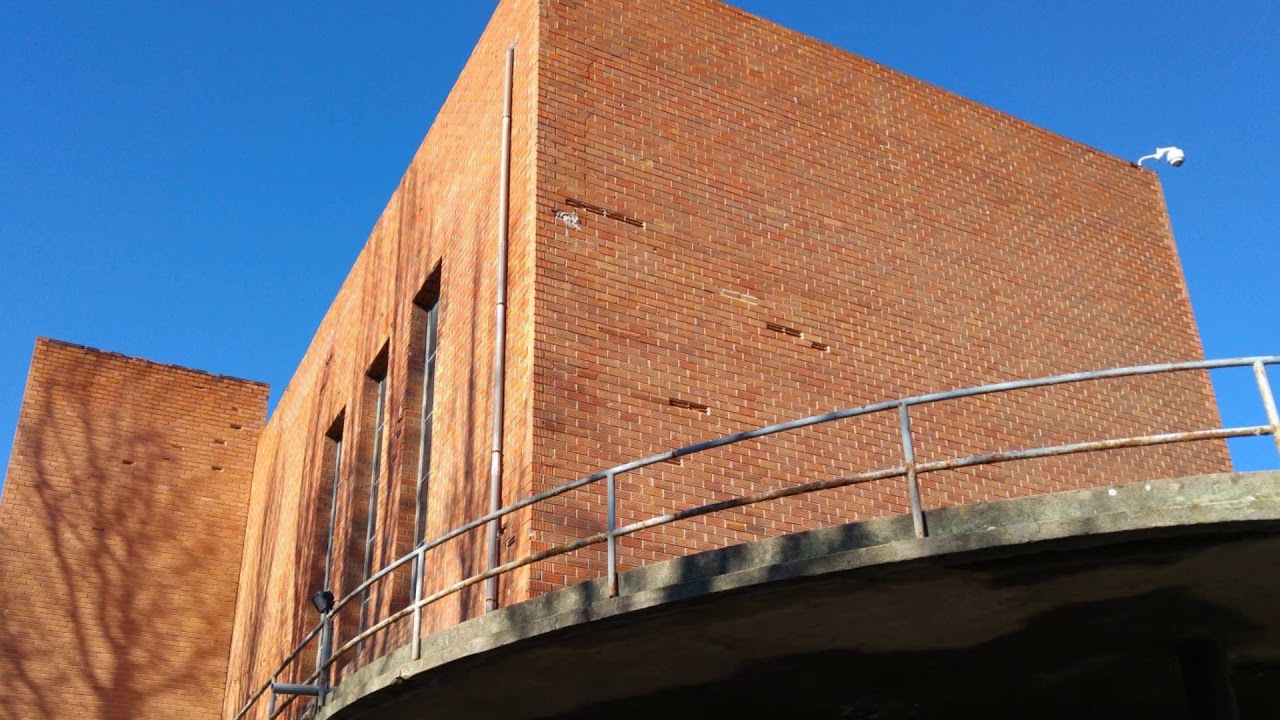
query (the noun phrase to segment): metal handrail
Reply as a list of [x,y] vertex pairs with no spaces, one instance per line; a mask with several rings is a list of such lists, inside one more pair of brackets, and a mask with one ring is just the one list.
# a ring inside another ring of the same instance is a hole
[[[407,563],[414,563],[414,602],[365,629],[333,650],[323,646],[316,669],[302,684],[320,683],[319,702],[323,705],[331,668],[345,653],[406,616],[413,615],[412,659],[420,658],[422,610],[429,605],[470,586],[532,564],[600,543],[607,543],[607,578],[610,597],[618,594],[616,539],[644,530],[685,519],[782,498],[895,477],[906,477],[915,535],[926,538],[927,532],[917,479],[923,473],[1112,449],[1150,446],[1206,440],[1271,435],[1280,453],[1280,417],[1265,367],[1280,364],[1280,355],[1230,359],[1144,365],[982,385],[958,390],[931,393],[820,414],[708,440],[625,463],[573,480],[483,515],[418,546],[378,571],[337,601],[321,622],[300,641],[271,675],[251,693],[234,720],[242,720],[309,643],[319,636],[323,645],[332,642],[332,619],[352,600]],[[920,463],[915,459],[909,412],[911,407],[971,397],[1090,381],[1200,370],[1252,367],[1269,424],[1119,438],[984,454]],[[616,476],[729,445],[822,424],[896,409],[902,437],[904,461],[902,465],[736,497],[650,518],[619,527],[616,521]],[[607,482],[607,529],[497,566],[464,579],[423,597],[425,555],[428,551],[495,520],[600,480]],[[275,708],[274,695],[269,718],[277,717],[290,703]]]

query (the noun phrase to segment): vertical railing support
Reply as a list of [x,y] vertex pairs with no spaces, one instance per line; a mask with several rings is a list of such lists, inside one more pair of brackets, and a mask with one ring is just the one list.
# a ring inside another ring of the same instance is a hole
[[330,683],[330,670],[328,666],[332,649],[333,627],[333,613],[331,611],[324,614],[319,635],[319,650],[317,658],[316,682],[318,689],[317,706],[324,707]]
[[414,607],[412,625],[411,650],[412,660],[417,661],[421,656],[421,637],[423,588],[425,573],[425,546],[419,545],[414,562],[414,575],[416,579],[413,590],[413,601]]
[[1271,434],[1276,445],[1278,454],[1280,452],[1280,415],[1277,411],[1276,403],[1269,380],[1265,364],[1261,361],[1256,361],[1253,365],[1254,370],[1271,430]]
[[606,535],[607,553],[607,572],[608,592],[610,597],[618,596],[617,543],[615,532],[617,526],[616,507],[616,484],[615,473],[611,471],[606,474],[607,500],[607,531]]
[[277,675],[272,675],[269,682],[269,687],[268,711],[267,718],[274,718],[276,712],[277,696],[274,688],[277,680]]
[[912,520],[916,537],[923,538],[927,536],[927,529],[920,494],[917,475],[917,466],[912,439],[908,407],[907,403],[900,403],[899,408],[899,416],[908,486]]

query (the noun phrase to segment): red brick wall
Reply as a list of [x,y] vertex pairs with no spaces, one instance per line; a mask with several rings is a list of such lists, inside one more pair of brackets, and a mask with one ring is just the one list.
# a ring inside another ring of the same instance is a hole
[[[534,0],[503,0],[329,310],[263,434],[256,462],[226,706],[230,717],[297,641],[300,627],[312,627],[318,618],[305,598],[314,549],[317,493],[327,491],[329,479],[323,471],[324,436],[339,413],[345,411],[342,493],[338,505],[340,519],[356,514],[363,529],[360,464],[369,454],[368,370],[382,346],[388,347],[387,421],[378,522],[381,529],[375,568],[407,550],[403,535],[412,529],[412,484],[416,479],[421,403],[421,337],[414,300],[438,268],[441,296],[430,505],[426,534],[429,539],[487,512],[493,365],[496,244],[504,67],[507,47],[518,44],[514,100],[506,414],[505,501],[526,495],[529,487],[531,395],[534,129],[536,120],[537,4]],[[484,569],[485,533],[476,530],[428,554],[426,589],[429,593]],[[427,630],[454,624],[481,612],[483,589],[478,585],[433,606],[424,619]],[[528,530],[514,517],[504,532],[506,557],[524,551]],[[404,576],[379,589],[376,602],[381,609],[403,606]],[[308,647],[284,678],[300,681],[315,668],[315,647]],[[503,604],[522,598],[520,575],[502,580]],[[339,561],[334,576],[364,559],[362,548]],[[378,639],[367,647],[366,655],[395,642]],[[340,616],[340,622],[354,623],[355,603]],[[340,597],[354,582],[349,575],[335,590]],[[402,626],[391,637],[404,638]]]
[[[627,3],[548,0],[541,29],[534,435],[535,488],[540,490],[632,458],[775,422],[924,392],[1111,366],[1199,358],[1201,350],[1155,174],[712,0],[653,0]],[[914,419],[921,460],[1104,437],[1107,433],[1192,429],[1217,423],[1208,382],[1199,376],[1079,386],[921,408]],[[792,483],[902,464],[894,416],[884,414],[775,438],[626,476],[620,482],[621,522]],[[907,511],[903,480],[892,480],[730,512],[649,531],[623,540],[622,567],[786,532]],[[1208,444],[1041,461],[926,476],[922,482],[927,507],[1229,467],[1223,444]],[[535,550],[604,529],[601,486],[538,509]],[[601,574],[602,547],[538,565],[531,591],[541,592]],[[581,204],[582,230],[570,230],[553,215]],[[670,398],[710,405],[709,415],[673,407]],[[767,328],[770,323],[802,331],[803,339]]]
[[[340,518],[361,517],[361,462],[369,456],[368,368],[387,346],[388,412],[379,525],[383,527],[375,568],[402,553],[417,463],[422,343],[413,302],[438,268],[441,300],[429,539],[486,512],[487,500],[503,51],[517,40],[507,394],[505,503],[627,459],[780,420],[938,389],[1120,364],[1199,357],[1200,350],[1156,180],[1148,172],[715,2],[504,0],[328,312],[258,445],[226,701],[230,716],[316,618],[306,603],[327,474],[324,436],[344,416]],[[1037,392],[918,410],[915,430],[921,459],[1151,429],[1188,428],[1217,421],[1203,377]],[[732,495],[900,463],[894,419],[878,416],[798,433],[623,478],[623,522]],[[635,535],[622,543],[624,567],[765,536],[906,511],[902,482],[885,482],[723,514]],[[927,476],[923,484],[928,507],[1227,467],[1225,448],[1220,445],[1136,451]],[[602,486],[568,495],[504,524],[504,561],[603,528]],[[601,573],[599,547],[503,578],[503,605]],[[428,555],[427,593],[484,569],[484,532],[476,530]],[[430,608],[427,632],[475,616],[482,608],[477,585]],[[311,646],[280,679],[300,681],[315,665]],[[379,608],[398,607],[403,577],[380,590]],[[584,227],[572,231],[553,216],[576,207]],[[709,415],[672,406],[672,398],[707,404]],[[336,563],[335,578],[364,556],[353,551]],[[403,626],[368,653],[403,639]],[[356,581],[346,572],[339,596]]]
[[15,720],[77,718],[128,720],[220,717],[231,628],[255,443],[265,418],[267,388],[260,384],[157,364],[41,338],[36,345],[0,506],[0,716]]

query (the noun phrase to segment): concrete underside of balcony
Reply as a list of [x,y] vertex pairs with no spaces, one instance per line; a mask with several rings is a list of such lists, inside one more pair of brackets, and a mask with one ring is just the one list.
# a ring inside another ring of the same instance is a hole
[[886,518],[761,541],[640,568],[621,575],[621,596],[610,599],[602,581],[573,586],[426,637],[418,662],[403,648],[366,667],[337,688],[319,717],[369,720],[442,719],[637,718],[686,715],[811,718],[1177,718],[1228,717],[1222,693],[1234,693],[1241,718],[1280,717],[1280,472],[1202,476],[1051,494],[940,510],[929,514],[929,538],[916,539],[908,517]]

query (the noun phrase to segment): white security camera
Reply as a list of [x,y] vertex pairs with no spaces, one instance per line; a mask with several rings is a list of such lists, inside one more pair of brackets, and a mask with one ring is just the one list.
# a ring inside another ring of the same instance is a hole
[[1185,154],[1183,150],[1177,147],[1171,146],[1169,147],[1157,148],[1154,154],[1148,155],[1141,158],[1135,164],[1141,166],[1143,161],[1163,159],[1174,167],[1179,167],[1185,162]]

